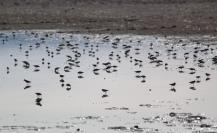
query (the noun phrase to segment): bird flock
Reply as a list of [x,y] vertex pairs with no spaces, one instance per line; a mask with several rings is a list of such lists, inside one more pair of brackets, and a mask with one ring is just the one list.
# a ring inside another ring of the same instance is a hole
[[[41,33],[36,31],[27,31],[23,32],[16,32],[0,33],[1,47],[5,47],[9,45],[9,40],[22,40],[17,42],[13,45],[22,57],[18,56],[16,52],[7,53],[10,57],[10,61],[13,61],[13,65],[7,66],[1,63],[1,68],[6,68],[6,75],[13,76],[12,70],[16,70],[17,67],[22,66],[24,72],[31,70],[35,73],[40,73],[42,68],[45,68],[53,73],[54,76],[58,77],[59,81],[59,87],[67,91],[73,91],[73,83],[65,78],[68,75],[75,75],[79,81],[88,77],[93,78],[101,75],[109,75],[120,72],[123,67],[132,66],[132,68],[128,70],[134,73],[134,78],[139,82],[137,83],[145,84],[152,80],[150,74],[152,72],[147,72],[145,67],[149,66],[155,69],[160,69],[167,72],[174,71],[180,74],[193,75],[194,78],[190,81],[188,81],[189,86],[189,90],[196,91],[197,89],[197,84],[210,81],[212,78],[212,71],[215,71],[217,67],[217,45],[210,43],[205,43],[195,40],[186,41],[185,39],[179,38],[173,40],[169,37],[165,37],[167,41],[163,41],[157,37],[153,37],[153,41],[146,41],[148,37],[139,37],[135,39],[131,39],[131,36],[124,37],[112,35],[98,35],[94,36],[86,35],[80,35],[78,40],[77,35],[71,34],[56,36],[62,33],[48,32]],[[174,77],[174,81],[170,81],[168,84],[168,91],[174,92],[178,92],[177,87],[180,83],[176,82]],[[108,87],[109,88],[101,87],[103,88],[98,88],[101,93],[103,99],[110,96],[112,89]],[[25,85],[23,89],[26,90],[31,89],[34,81],[32,81],[27,77],[23,77],[23,81]],[[43,96],[42,92],[35,92],[36,97],[35,100],[35,105],[42,106]],[[37,51],[38,50],[45,52],[45,56],[41,57],[40,52],[36,56],[40,62],[35,62],[31,59],[33,51]],[[83,64],[89,67],[82,71],[82,69]],[[23,36],[27,37],[27,44]],[[147,90],[151,91],[155,88],[150,88]],[[106,76],[101,77],[106,81]],[[4,73],[4,69],[1,69],[1,73]],[[51,44],[54,42],[59,44]],[[101,52],[103,54],[97,54]]]

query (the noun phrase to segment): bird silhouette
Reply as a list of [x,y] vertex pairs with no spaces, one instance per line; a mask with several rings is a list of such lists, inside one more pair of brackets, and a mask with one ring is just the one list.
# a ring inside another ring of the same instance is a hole
[[60,74],[59,71],[60,67],[56,67],[54,70],[55,74]]
[[103,93],[104,92],[106,95],[108,91],[107,89],[106,89],[101,89]]
[[176,85],[175,81],[174,83],[171,83],[170,86],[174,87]]
[[36,94],[36,96],[41,96],[42,94],[38,92],[34,94]]
[[68,91],[71,90],[71,84],[66,84],[67,89],[66,87],[67,92]]
[[24,82],[28,84],[32,82],[31,81],[26,79],[24,79]]

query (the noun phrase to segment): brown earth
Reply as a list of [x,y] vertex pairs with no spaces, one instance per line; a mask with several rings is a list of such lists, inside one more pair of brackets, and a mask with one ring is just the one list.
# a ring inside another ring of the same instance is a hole
[[59,29],[63,31],[77,32],[81,33],[85,32],[92,33],[123,33],[146,34],[160,34],[164,35],[172,34],[170,35],[202,34],[217,35],[217,0],[6,0],[0,0],[0,30],[23,29]]

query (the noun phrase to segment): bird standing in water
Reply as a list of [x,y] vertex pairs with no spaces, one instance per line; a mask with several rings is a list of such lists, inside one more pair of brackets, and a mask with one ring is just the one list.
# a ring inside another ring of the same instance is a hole
[[170,84],[171,88],[170,90],[174,92],[176,92],[176,89],[174,88],[176,85],[175,81],[174,83],[172,83]]
[[103,91],[106,95],[108,91],[107,89],[106,89],[102,89],[102,93]]

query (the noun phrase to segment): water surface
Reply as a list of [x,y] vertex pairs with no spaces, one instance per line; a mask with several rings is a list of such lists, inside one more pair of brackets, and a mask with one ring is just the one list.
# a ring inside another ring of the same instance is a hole
[[[148,132],[152,133],[181,132],[217,132],[217,107],[215,103],[217,95],[217,44],[217,38],[213,36],[193,36],[189,37],[171,36],[166,37],[158,36],[118,35],[110,35],[58,33],[54,31],[2,31],[0,35],[0,108],[0,132],[19,132],[26,133],[39,131],[48,133],[59,132],[67,133],[82,132],[98,132],[102,133],[129,132]],[[109,90],[103,93],[102,89]]]

